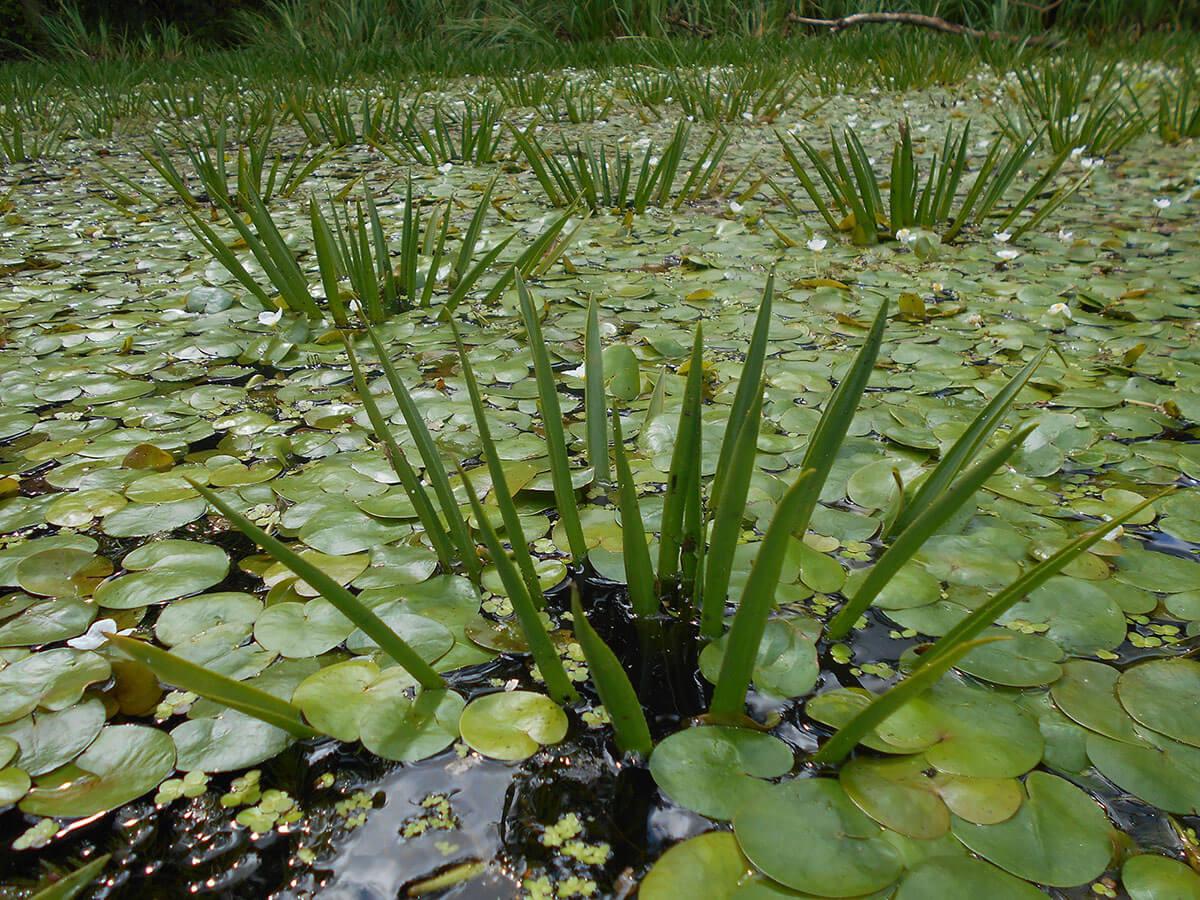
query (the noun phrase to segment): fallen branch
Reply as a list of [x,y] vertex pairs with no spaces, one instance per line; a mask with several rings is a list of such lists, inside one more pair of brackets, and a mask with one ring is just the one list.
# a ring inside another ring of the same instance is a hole
[[984,31],[948,21],[939,17],[915,13],[895,12],[880,12],[876,13],[857,13],[833,19],[817,18],[802,16],[792,13],[787,17],[790,22],[829,29],[831,34],[854,27],[871,24],[905,24],[955,35],[999,41],[1041,43],[1048,38],[1044,35],[1021,36],[995,31]]

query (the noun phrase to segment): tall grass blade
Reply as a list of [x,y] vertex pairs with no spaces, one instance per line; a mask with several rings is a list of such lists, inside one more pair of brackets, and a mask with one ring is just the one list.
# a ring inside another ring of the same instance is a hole
[[384,445],[387,457],[412,503],[444,570],[448,572],[452,570],[453,552],[450,537],[439,520],[425,489],[402,449],[395,440],[387,423],[370,392],[369,387],[349,337],[343,332],[342,339],[352,371],[355,387],[376,436]]
[[446,682],[417,652],[361,601],[335,580],[274,537],[268,534],[236,510],[209,488],[189,480],[189,484],[240,531],[273,558],[284,565],[314,589],[357,627],[378,644],[381,649],[424,687],[432,689],[443,689]]
[[637,754],[644,758],[648,757],[654,746],[645,716],[636,693],[626,673],[614,653],[592,627],[585,616],[577,589],[572,588],[571,601],[575,635],[582,649],[598,694],[611,720],[617,745],[624,752]]
[[760,304],[750,342],[748,347],[731,407],[725,434],[722,441],[716,471],[710,487],[710,506],[719,507],[722,484],[730,465],[740,428],[748,422],[747,413],[757,394],[761,395],[763,387],[762,380],[771,320],[774,292],[774,270],[769,274]]
[[[568,677],[538,611],[541,604],[535,603],[534,596],[541,597],[541,591],[533,595],[512,561],[491,524],[466,471],[459,468],[478,528],[507,593],[528,646],[552,698],[560,704],[575,699],[577,694]],[[518,524],[516,533],[509,532],[510,545],[515,549],[519,545],[524,546],[524,536]],[[494,484],[493,488],[499,500],[499,492]]]
[[727,481],[719,497],[715,496],[706,567],[701,618],[701,634],[713,640],[722,634],[724,609],[736,547],[741,532],[746,500],[753,474],[762,405],[763,380],[759,376],[757,396],[752,397],[749,409],[745,411],[727,466]]
[[1037,353],[992,399],[976,416],[968,427],[925,480],[914,496],[906,501],[904,509],[888,529],[889,534],[899,533],[910,526],[946,489],[962,469],[974,456],[998,426],[1049,351],[1048,345]]
[[585,409],[588,460],[593,469],[593,481],[597,484],[606,484],[610,479],[610,470],[606,423],[606,393],[597,300],[592,296],[589,300],[586,322],[584,355]]
[[728,635],[726,648],[710,708],[710,714],[721,717],[735,717],[742,714],[755,663],[768,618],[775,605],[775,594],[793,527],[811,492],[809,485],[815,474],[810,468],[800,473],[781,501],[768,527],[742,592],[738,608]]
[[612,413],[614,456],[618,487],[619,508],[621,516],[622,547],[626,577],[631,602],[636,618],[649,618],[659,613],[659,600],[655,589],[654,574],[636,488],[626,454],[619,413],[614,406]]
[[398,374],[376,330],[368,325],[365,330],[373,346],[386,379],[420,455],[426,475],[432,486],[459,557],[474,582],[479,582],[481,568],[470,531],[460,509],[436,445],[420,411]]
[[134,660],[148,667],[163,682],[172,686],[198,695],[287,731],[297,738],[315,738],[320,734],[307,726],[298,707],[276,696],[203,667],[144,641],[114,634],[108,636],[108,641]]
[[916,670],[905,679],[884,693],[876,697],[830,738],[812,758],[815,763],[829,765],[840,763],[870,731],[906,704],[930,688],[966,653],[979,646],[1010,639],[1001,635],[963,643],[935,663]]
[[524,536],[520,521],[486,417],[486,408],[463,342],[456,326],[451,323],[463,376],[467,386],[484,457],[492,482],[493,493],[502,518],[517,566],[531,598],[539,608],[542,604],[542,592]]
[[520,306],[532,355],[557,511],[566,533],[571,554],[577,563],[586,559],[588,549],[580,520],[567,451],[566,438],[553,370],[532,297],[522,277],[517,272],[516,277]]
[[679,557],[682,543],[684,513],[696,458],[693,445],[700,441],[702,388],[703,378],[703,347],[702,326],[698,326],[695,334],[670,465],[663,507],[657,571],[660,589],[665,589],[675,578],[679,570]]
[[838,640],[845,636],[891,579],[900,569],[941,526],[982,487],[984,483],[1016,450],[1037,424],[1029,423],[1016,431],[998,448],[978,462],[952,486],[935,499],[911,523],[873,566],[855,594],[830,622],[827,631],[828,640]]
[[989,627],[1004,613],[1118,526],[1166,495],[1172,492],[1173,488],[1169,488],[1120,513],[1076,538],[1024,574],[1010,585],[995,595],[949,631],[918,659],[918,667],[925,667],[953,652],[961,643],[972,640]]

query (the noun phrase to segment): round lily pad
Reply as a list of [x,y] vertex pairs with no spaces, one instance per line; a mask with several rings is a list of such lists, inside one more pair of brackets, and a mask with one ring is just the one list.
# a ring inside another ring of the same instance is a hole
[[111,671],[110,663],[99,654],[63,648],[30,654],[0,670],[0,722],[11,722],[24,716],[39,707],[54,711],[63,709],[75,703],[88,685],[109,679]]
[[74,818],[88,816],[113,809],[131,801],[157,787],[175,768],[176,752],[170,736],[158,729],[139,725],[117,725],[104,728],[96,739],[75,761],[78,776],[56,784],[34,787],[20,804],[21,811],[35,815]]
[[342,643],[354,629],[354,625],[327,600],[319,597],[305,603],[293,602],[277,603],[264,610],[258,617],[254,625],[255,639],[264,647],[288,658],[303,658],[317,656]]
[[216,592],[175,600],[164,607],[155,622],[154,631],[158,640],[169,646],[177,645],[209,630],[228,625],[235,626],[246,635],[250,634],[255,622],[262,610],[262,602],[251,594],[239,592]]
[[966,653],[955,666],[960,670],[990,683],[1013,687],[1033,687],[1048,684],[1058,679],[1063,672],[1059,663],[1063,657],[1063,651],[1056,643],[1044,637],[1014,633],[1006,629],[991,629],[985,636],[999,636],[1005,639],[974,648]]
[[6,807],[18,802],[28,791],[31,785],[31,780],[29,774],[13,765],[5,768],[0,768],[0,807]]
[[100,732],[106,721],[104,705],[99,699],[91,699],[56,712],[36,712],[19,720],[0,727],[0,736],[15,741],[19,748],[17,763],[24,770],[35,777],[69,763],[90,744]]
[[183,771],[223,772],[249,768],[277,755],[291,743],[292,738],[286,731],[241,713],[229,709],[214,717],[193,719],[179,725],[171,731],[170,736],[178,750],[178,768]]
[[1169,812],[1186,815],[1200,814],[1200,750],[1154,733],[1137,729],[1133,741],[1115,740],[1100,734],[1088,734],[1086,744],[1088,758],[1102,774],[1123,789],[1151,804]]
[[1112,827],[1100,806],[1083,791],[1061,778],[1042,772],[1033,772],[1025,779],[1027,798],[1018,812],[1009,820],[995,825],[978,825],[955,819],[953,826],[954,835],[974,852],[1008,872],[1032,882],[1059,887],[1069,887],[1089,882],[1105,871],[1112,853]]
[[485,756],[500,760],[513,761],[525,759],[534,754],[541,746],[555,744],[566,736],[568,720],[562,709],[547,696],[527,691],[489,693],[470,702],[462,712],[460,727],[463,738],[470,747]]
[[1117,694],[1122,705],[1134,719],[1147,727],[1178,741],[1194,746],[1200,746],[1200,662],[1185,658],[1168,658],[1148,661],[1127,669],[1117,681]]
[[1179,860],[1152,854],[1139,854],[1127,860],[1121,871],[1121,881],[1131,900],[1200,900],[1200,876],[1191,868]]
[[452,744],[459,737],[459,722],[466,703],[461,696],[450,690],[421,690],[415,698],[395,697],[385,704],[374,703],[367,706],[359,720],[359,728],[363,744],[370,751],[387,759],[412,762],[437,754]]
[[896,849],[883,838],[883,829],[858,809],[835,780],[811,777],[775,785],[739,809],[734,819],[734,832],[744,853],[759,870],[789,888],[823,897],[854,897],[886,887],[898,878],[903,867]]
[[105,516],[100,523],[105,534],[115,537],[143,537],[175,530],[203,516],[208,504],[202,499],[196,498],[163,503],[131,503]]
[[650,759],[650,770],[657,784],[673,801],[711,818],[732,819],[741,803],[766,784],[759,779],[779,777],[790,770],[794,762],[794,753],[784,742],[770,735],[747,729],[719,726],[684,729],[666,738],[655,747]]
[[950,827],[950,812],[937,793],[932,780],[925,774],[928,764],[919,756],[877,760],[862,758],[852,760],[843,767],[838,779],[846,793],[860,809],[881,825],[912,838],[929,840],[946,833]]
[[1102,663],[1085,660],[1071,660],[1063,666],[1063,675],[1051,688],[1051,696],[1057,707],[1073,720],[1091,730],[1121,741],[1138,741],[1134,723],[1117,697],[1117,686],[1121,671]]
[[658,860],[639,886],[638,895],[641,900],[675,900],[680,897],[703,897],[707,900],[731,900],[741,880],[751,871],[751,867],[742,853],[734,836],[728,832],[707,832],[675,845]]
[[224,579],[228,571],[228,558],[221,548],[211,544],[171,539],[148,543],[127,554],[122,561],[123,567],[131,573],[105,581],[95,590],[95,601],[104,607],[114,609],[133,609],[195,593],[210,587]]
[[97,585],[112,572],[112,564],[105,558],[77,548],[57,548],[36,553],[21,560],[16,569],[16,578],[21,588],[32,594],[65,599],[77,599],[91,596]]
[[309,723],[317,730],[343,741],[357,740],[359,736],[359,720],[364,707],[361,698],[380,675],[380,667],[368,659],[353,659],[323,668],[306,678],[296,689],[291,701],[300,707]]
[[[798,624],[785,619],[772,619],[767,623],[758,651],[752,677],[755,688],[763,693],[782,698],[799,697],[812,689],[819,674],[819,665],[814,643]],[[724,656],[726,635],[704,647],[699,660],[701,671],[710,682],[716,682]]]
[[901,882],[893,900],[929,900],[933,898],[970,897],[991,900],[1040,900],[1046,896],[1031,885],[984,861],[967,857],[943,857],[929,859],[912,869]]
[[62,599],[48,599],[32,605],[0,626],[0,646],[9,647],[33,646],[73,638],[84,633],[97,616],[97,605],[80,599]]

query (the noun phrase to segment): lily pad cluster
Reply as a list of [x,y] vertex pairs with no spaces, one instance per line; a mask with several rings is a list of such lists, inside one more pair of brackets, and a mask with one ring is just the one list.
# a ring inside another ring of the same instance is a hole
[[[1165,486],[1200,480],[1194,317],[1200,302],[1200,252],[1189,206],[1198,151],[1186,142],[1166,154],[1146,136],[1091,168],[1085,184],[1017,245],[982,226],[945,245],[931,231],[862,251],[808,208],[774,131],[801,133],[820,150],[825,126],[854,124],[869,153],[889,151],[904,117],[919,155],[940,148],[944,107],[969,120],[981,140],[1002,128],[962,85],[910,93],[849,96],[729,122],[723,166],[765,179],[714,179],[683,202],[634,215],[597,208],[546,268],[531,268],[543,343],[553,364],[586,557],[598,584],[613,590],[628,577],[622,504],[590,458],[584,404],[589,304],[596,303],[607,396],[617,402],[646,532],[659,533],[695,326],[704,326],[701,476],[714,477],[767,267],[777,278],[761,413],[729,588],[738,597],[772,520],[881,297],[900,298],[870,380],[806,533],[788,538],[774,604],[754,661],[752,707],[765,729],[730,721],[679,730],[659,741],[647,764],[664,798],[711,821],[715,829],[669,848],[641,883],[647,899],[688,890],[707,897],[1038,895],[1035,885],[1074,887],[1109,878],[1136,898],[1200,895],[1186,838],[1129,849],[1108,803],[1116,788],[1155,817],[1200,815],[1200,664],[1185,656],[1200,628],[1200,498],[1184,490],[1158,500],[1011,608],[941,682],[872,729],[841,769],[809,769],[805,756],[920,657],[910,646],[949,633],[990,596],[1081,532]],[[6,201],[0,434],[0,802],[15,816],[85,819],[147,796],[180,773],[243,773],[318,733],[402,764],[477,754],[518,767],[600,714],[569,613],[543,610],[552,648],[585,698],[566,710],[549,698],[514,619],[512,590],[488,552],[478,580],[444,567],[352,381],[335,323],[264,306],[184,228],[180,206],[132,148],[79,142],[78,159],[14,165],[26,176]],[[480,247],[531,243],[557,215],[506,130],[491,161],[394,159],[354,140],[328,152],[290,194],[267,197],[271,215],[319,295],[307,202],[368,185],[394,256],[401,258],[407,185],[455,250],[482,205]],[[454,314],[486,404],[486,419],[540,589],[563,583],[576,556],[559,504],[517,293],[489,273]],[[1012,411],[1014,426],[1034,425],[1006,466],[892,580],[843,643],[821,640],[823,625],[862,585],[904,503],[978,412],[1049,339],[1054,345]],[[475,536],[484,520],[511,546],[490,470],[470,466],[484,451],[451,331],[436,304],[392,315],[376,329],[430,434],[456,504]],[[450,684],[428,691],[322,592],[245,540],[196,487],[210,490],[353,595]],[[106,642],[121,633],[298,709],[300,733],[210,700],[172,697],[151,669]],[[595,120],[546,122],[545,148],[578,140],[665,147],[677,120],[655,120],[625,87]],[[415,461],[421,448],[384,376],[369,375],[369,388],[397,444]],[[502,656],[521,674],[470,697],[453,680]],[[728,648],[722,637],[698,652],[699,673],[715,683]],[[272,136],[281,151],[309,153],[309,132],[283,125]],[[113,170],[150,188],[157,198],[116,196]],[[986,76],[968,89],[1004,96],[1002,81]],[[230,243],[255,280],[269,282],[243,247]],[[1064,184],[1083,176],[1083,161],[1067,154]],[[518,123],[526,106],[515,102],[500,115]],[[454,98],[478,85],[444,84]]]

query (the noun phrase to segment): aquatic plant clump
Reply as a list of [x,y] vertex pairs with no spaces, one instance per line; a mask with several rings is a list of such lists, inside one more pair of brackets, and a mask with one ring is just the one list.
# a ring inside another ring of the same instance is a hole
[[[1097,97],[1074,93],[1061,67],[1029,48],[944,49],[939,69],[880,44],[881,92],[855,97],[829,80],[872,84],[849,49],[818,77],[806,65],[603,69],[525,76],[265,80],[246,91],[237,67],[202,86],[110,84],[91,124],[52,126],[21,81],[7,85],[0,151],[21,176],[2,197],[12,239],[0,361],[0,797],[6,886],[135,896],[156,877],[182,892],[454,894],[543,897],[638,896],[1039,896],[1057,890],[1142,898],[1196,894],[1194,715],[1198,499],[1192,335],[1195,234],[1186,163],[1190,76],[1084,57]],[[87,132],[138,136],[115,150],[59,161],[60,141],[91,148]],[[981,96],[1021,101],[1000,117]]]

